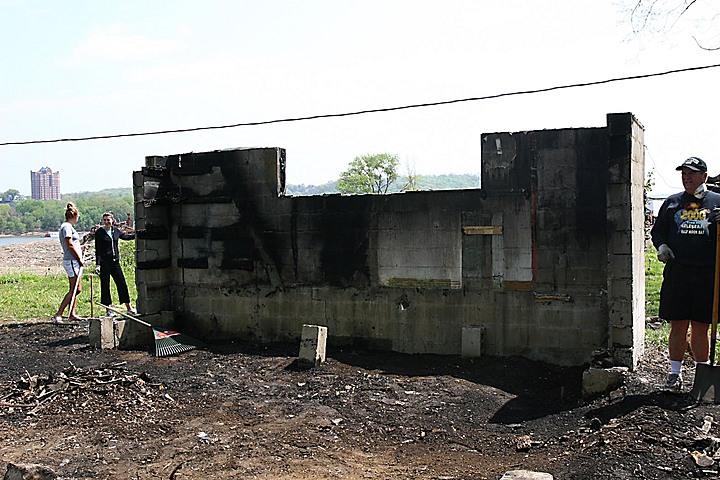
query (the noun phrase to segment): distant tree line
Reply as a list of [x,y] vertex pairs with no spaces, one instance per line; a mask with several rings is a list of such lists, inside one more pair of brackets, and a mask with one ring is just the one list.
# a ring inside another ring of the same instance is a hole
[[378,154],[368,154],[356,157],[349,164],[347,169],[341,173],[337,185],[338,191],[343,194],[383,194],[408,191],[474,188],[479,188],[479,177],[475,175],[447,175],[424,177],[416,173],[413,165],[406,165],[407,175],[401,176],[398,171],[400,162],[398,154],[380,153]]
[[[76,204],[80,212],[80,217],[77,228],[80,231],[87,231],[93,226],[99,224],[105,211],[113,211],[118,222],[124,220],[128,212],[133,216],[134,208],[131,188],[115,188],[92,192],[81,192],[63,195],[63,200],[36,200],[21,196],[17,190],[10,190],[0,193],[0,234],[20,234],[30,232],[56,231],[64,220],[64,213],[67,202],[71,201]],[[394,193],[410,190],[443,190],[479,188],[479,177],[475,174],[453,174],[420,176],[414,175],[396,175],[390,183],[385,179],[375,183],[381,193]],[[336,180],[319,185],[287,184],[286,191],[287,195],[304,196],[341,193]],[[362,185],[370,185],[367,181],[355,177],[351,182],[346,182],[344,193],[364,193]],[[347,190],[349,183],[351,188],[353,181],[357,181],[357,185],[361,185],[357,191]],[[378,193],[368,187],[367,193]],[[345,175],[346,180],[351,179],[351,175]]]
[[[443,175],[424,175],[415,177],[414,190],[446,190],[476,188],[480,188],[479,177],[477,174],[445,174]],[[320,185],[288,184],[286,187],[286,194],[296,196],[307,196],[340,193],[338,186],[338,181],[331,181]],[[401,191],[403,186],[411,184],[411,179],[407,176],[399,175],[396,180],[389,188],[387,193],[397,193]]]
[[117,220],[124,220],[127,212],[133,214],[133,199],[130,194],[130,189],[122,189],[127,196],[111,196],[99,195],[99,192],[63,195],[63,200],[45,200],[23,199],[0,203],[0,234],[20,234],[30,232],[38,232],[57,231],[64,220],[64,214],[67,202],[71,201],[76,204],[80,212],[80,217],[76,228],[80,231],[88,231],[93,226],[99,224],[105,211],[113,211]]

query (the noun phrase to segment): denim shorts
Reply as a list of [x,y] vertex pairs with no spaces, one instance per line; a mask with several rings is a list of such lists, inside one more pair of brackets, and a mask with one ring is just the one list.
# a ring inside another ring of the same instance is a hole
[[63,260],[63,266],[69,278],[76,277],[79,272],[80,266],[78,260]]

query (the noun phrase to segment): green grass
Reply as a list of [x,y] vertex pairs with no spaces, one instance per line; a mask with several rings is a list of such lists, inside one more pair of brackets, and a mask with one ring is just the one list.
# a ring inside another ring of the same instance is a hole
[[658,316],[660,289],[662,282],[662,275],[664,264],[658,260],[654,249],[650,248],[645,255],[645,262],[646,316],[651,317]]
[[[48,320],[56,311],[69,286],[66,274],[50,275],[42,275],[19,272],[4,275],[0,275],[0,324],[22,322],[36,320]],[[134,241],[122,241],[120,245],[121,262],[130,292],[131,299],[134,305],[137,293],[135,283],[135,272]],[[83,290],[77,301],[76,313],[82,317],[89,317],[91,313],[90,281],[91,273],[94,269],[94,262],[87,265],[83,277]],[[93,275],[93,293],[94,301],[99,301],[100,297],[99,276]],[[117,305],[118,297],[114,284],[111,280],[111,290],[113,299]],[[97,317],[99,310],[96,304],[93,311]]]
[[[660,289],[662,282],[662,275],[664,264],[657,259],[657,255],[655,249],[651,247],[645,252],[645,272],[646,310],[646,317],[655,317],[658,315],[659,305]],[[646,338],[649,343],[666,346],[670,328],[668,322],[662,322],[661,327],[657,329],[646,328]]]
[[668,346],[668,339],[670,328],[669,322],[662,322],[662,326],[656,330],[650,328],[646,328],[646,341],[655,345]]

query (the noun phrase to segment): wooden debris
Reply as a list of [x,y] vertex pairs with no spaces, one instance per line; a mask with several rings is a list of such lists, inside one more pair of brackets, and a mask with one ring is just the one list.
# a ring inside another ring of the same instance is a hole
[[[7,391],[0,394],[0,414],[23,412],[28,415],[34,415],[55,399],[86,397],[90,395],[106,397],[113,394],[120,394],[126,399],[133,399],[144,406],[151,406],[156,393],[164,389],[162,384],[152,382],[145,373],[132,372],[123,368],[124,362],[95,369],[91,368],[84,369],[71,365],[60,372],[32,376],[28,372]],[[164,398],[161,393],[160,398]]]

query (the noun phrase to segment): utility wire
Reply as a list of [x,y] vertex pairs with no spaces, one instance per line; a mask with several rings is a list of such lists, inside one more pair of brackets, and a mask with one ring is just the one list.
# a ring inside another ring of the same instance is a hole
[[333,118],[394,111],[409,109],[453,104],[467,102],[486,100],[505,97],[541,93],[570,88],[586,87],[623,81],[656,77],[680,73],[720,67],[720,64],[710,65],[671,70],[662,72],[647,74],[614,78],[602,80],[520,91],[509,92],[485,96],[408,105],[402,106],[355,111],[355,112],[316,115],[282,119],[241,123],[227,125],[199,127],[157,131],[70,138],[8,142],[0,142],[0,146],[37,144],[82,141],[142,136],[210,130],[254,126],[328,118]]

